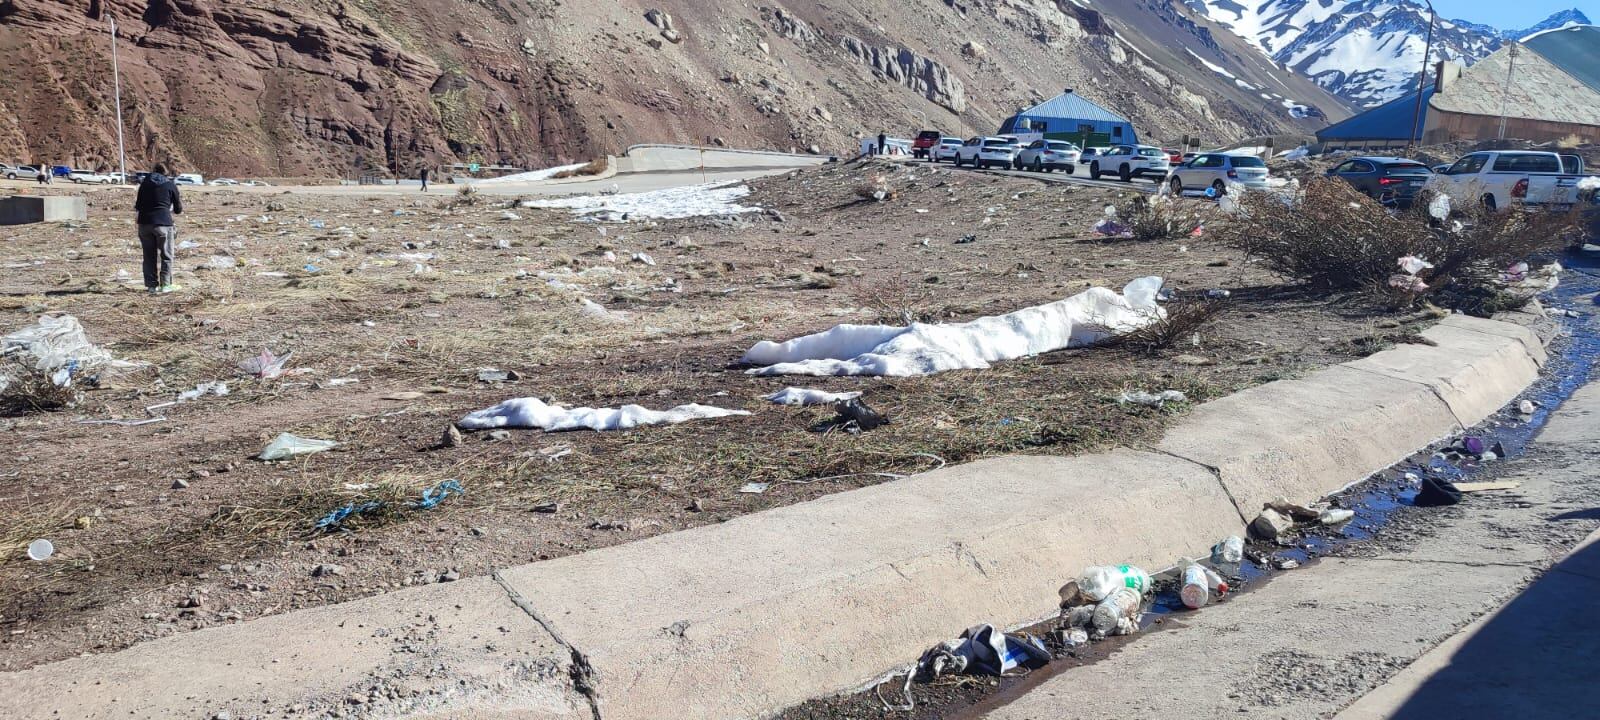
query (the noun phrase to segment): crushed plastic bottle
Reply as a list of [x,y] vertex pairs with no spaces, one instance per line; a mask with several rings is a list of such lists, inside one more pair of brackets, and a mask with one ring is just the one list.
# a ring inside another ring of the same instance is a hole
[[1354,517],[1354,510],[1335,508],[1331,508],[1322,511],[1319,516],[1319,523],[1325,525],[1334,525],[1349,521]]
[[1078,580],[1079,592],[1093,602],[1101,602],[1119,588],[1128,588],[1133,590],[1140,596],[1149,593],[1151,586],[1151,578],[1144,570],[1128,565],[1119,566],[1092,566],[1086,569]]
[[1230,588],[1219,574],[1199,564],[1190,564],[1183,572],[1183,585],[1180,591],[1180,597],[1186,607],[1193,609],[1204,607],[1209,601],[1212,592],[1216,591],[1218,596],[1225,595]]
[[1237,564],[1243,561],[1243,540],[1238,536],[1230,536],[1215,545],[1212,549],[1212,562],[1220,564]]
[[1094,607],[1092,623],[1095,635],[1102,636],[1129,634],[1137,627],[1136,621],[1142,601],[1142,593],[1130,587],[1121,587],[1116,589]]

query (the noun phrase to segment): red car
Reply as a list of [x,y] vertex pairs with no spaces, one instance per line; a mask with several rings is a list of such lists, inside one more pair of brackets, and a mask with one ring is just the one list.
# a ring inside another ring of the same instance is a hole
[[1184,152],[1180,149],[1164,148],[1163,150],[1169,157],[1170,163],[1175,166],[1181,164],[1184,160]]
[[913,142],[912,146],[913,156],[916,158],[931,157],[931,149],[939,144],[943,136],[941,132],[937,130],[924,130],[919,133]]

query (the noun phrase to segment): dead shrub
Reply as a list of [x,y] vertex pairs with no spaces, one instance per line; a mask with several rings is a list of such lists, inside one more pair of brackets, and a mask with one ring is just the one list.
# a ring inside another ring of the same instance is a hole
[[555,179],[564,179],[573,177],[598,175],[606,171],[609,165],[607,157],[600,157],[576,168],[556,172],[551,177]]
[[49,372],[15,357],[0,358],[0,416],[12,416],[60,409],[74,406],[81,400],[81,393],[75,385],[59,386],[54,383]]
[[1097,347],[1125,349],[1137,353],[1152,355],[1191,338],[1204,327],[1230,310],[1231,302],[1218,298],[1196,298],[1172,301],[1164,306],[1165,315],[1150,323],[1128,332],[1113,335],[1096,343]]
[[1138,194],[1128,202],[1117,207],[1117,215],[1131,237],[1136,240],[1154,240],[1190,237],[1196,231],[1203,227],[1204,219],[1199,209],[1206,206],[1196,203],[1176,201],[1167,195],[1152,195]]
[[475,206],[480,202],[479,192],[475,186],[471,184],[465,184],[457,191],[456,196],[448,202],[447,207],[452,209],[462,207],[468,207]]
[[[1561,251],[1577,227],[1573,213],[1531,212],[1514,209],[1491,213],[1468,201],[1442,220],[1431,213],[1440,210],[1426,191],[1408,212],[1394,213],[1341,180],[1315,179],[1293,195],[1259,192],[1237,194],[1235,217],[1218,233],[1224,243],[1243,251],[1274,272],[1321,289],[1371,291],[1405,305],[1447,287],[1457,291],[1467,288],[1502,288],[1505,268],[1539,254]],[[1424,260],[1431,265],[1411,275],[1400,270],[1399,260],[1407,257]]]

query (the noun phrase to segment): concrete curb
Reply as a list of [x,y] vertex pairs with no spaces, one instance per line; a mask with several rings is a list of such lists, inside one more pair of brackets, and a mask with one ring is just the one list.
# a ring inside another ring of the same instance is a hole
[[[319,643],[342,637],[331,624],[356,619],[385,627],[399,623],[401,608],[425,614],[464,601],[472,616],[431,640],[430,650],[471,681],[449,692],[413,694],[384,707],[381,716],[634,718],[762,716],[816,696],[856,687],[972,624],[1025,622],[1053,606],[1056,587],[1086,565],[1121,561],[1158,569],[1241,530],[1264,501],[1280,495],[1305,503],[1345,486],[1491,414],[1534,380],[1545,357],[1542,341],[1523,324],[1450,316],[1422,335],[1435,345],[1406,345],[1296,379],[1259,386],[1197,407],[1152,448],[1074,457],[1006,457],[979,461],[655,538],[502,571],[493,579],[410,590],[231,627],[196,631],[103,656],[80,658],[0,676],[9,718],[130,718],[128,699],[137,698],[147,717],[191,716],[227,707],[237,716],[314,697],[340,697],[364,677],[404,675],[385,646]],[[480,648],[498,627],[513,628],[539,673]],[[308,642],[337,658],[336,671],[313,661],[264,666],[262,658],[311,652]]]

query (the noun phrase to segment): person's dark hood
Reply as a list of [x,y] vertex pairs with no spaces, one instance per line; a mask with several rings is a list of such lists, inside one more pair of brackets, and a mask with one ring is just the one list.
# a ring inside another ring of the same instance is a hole
[[145,177],[145,182],[158,185],[167,183],[170,179],[166,176],[159,173],[151,173]]

